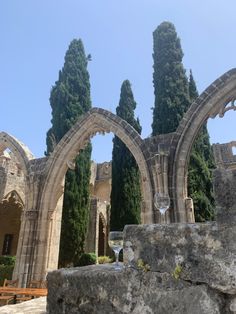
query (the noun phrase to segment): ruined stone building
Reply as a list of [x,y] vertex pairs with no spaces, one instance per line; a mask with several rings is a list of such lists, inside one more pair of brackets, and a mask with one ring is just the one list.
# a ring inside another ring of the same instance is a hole
[[[25,181],[24,174],[16,157],[10,150],[4,150],[0,158],[0,255],[8,255],[15,256],[17,252],[17,247],[19,238],[21,219],[25,205]],[[89,226],[86,244],[86,252],[94,252],[99,256],[106,254],[107,235],[108,231],[110,202],[111,184],[111,162],[106,162],[99,164],[92,162],[91,167],[90,190],[91,202]]]
[[[222,117],[230,110],[236,110],[236,69],[231,69],[216,80],[193,102],[181,121],[176,131],[172,133],[159,135],[143,139],[134,128],[121,118],[110,112],[101,108],[93,108],[78,119],[72,128],[67,132],[56,146],[50,156],[39,158],[35,158],[28,148],[14,137],[4,132],[0,133],[0,253],[16,255],[16,262],[13,277],[19,278],[21,287],[25,285],[32,279],[44,280],[48,272],[57,268],[58,260],[65,175],[76,157],[90,139],[98,133],[113,133],[125,144],[135,159],[139,168],[142,195],[141,214],[141,224],[170,223],[195,223],[193,203],[188,194],[187,183],[189,158],[193,144],[201,128],[209,118]],[[91,192],[90,231],[86,246],[88,251],[94,251],[99,255],[106,252],[107,225],[109,220],[109,213],[108,209],[110,190],[111,167],[109,163],[98,165],[92,164]],[[170,206],[163,217],[156,208],[154,202],[156,193],[165,193],[171,199]],[[234,167],[235,159],[231,149],[227,145],[215,150],[217,157],[217,167],[221,163],[220,158],[227,155],[228,167]],[[229,155],[219,154],[219,150],[224,151]]]

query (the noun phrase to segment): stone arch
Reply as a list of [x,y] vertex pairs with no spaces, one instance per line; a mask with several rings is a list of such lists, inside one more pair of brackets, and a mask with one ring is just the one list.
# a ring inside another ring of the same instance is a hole
[[148,223],[152,222],[152,189],[148,167],[142,150],[143,141],[138,133],[125,121],[108,111],[100,108],[93,108],[79,119],[75,125],[70,129],[58,144],[49,158],[46,166],[47,168],[47,177],[42,198],[42,203],[46,202],[49,206],[50,210],[54,209],[63,191],[63,179],[68,168],[73,167],[73,161],[80,149],[83,149],[91,138],[98,133],[107,133],[112,132],[124,142],[135,158],[140,170],[141,176],[143,195],[143,204],[142,219],[143,223]]
[[24,196],[21,191],[17,192],[16,190],[11,190],[13,191],[8,192],[3,198],[0,202],[1,203],[6,203],[11,201],[12,202],[20,208],[23,209],[24,205],[23,199],[22,199]]
[[47,161],[45,169],[45,183],[42,189],[40,204],[40,223],[37,234],[38,242],[35,248],[35,254],[38,255],[38,263],[35,269],[36,276],[44,276],[48,271],[57,267],[57,261],[59,248],[61,219],[64,187],[64,180],[66,172],[68,168],[73,168],[73,160],[81,149],[83,149],[92,136],[98,133],[112,132],[124,142],[131,152],[136,160],[140,170],[141,175],[142,191],[143,198],[142,207],[142,223],[153,223],[152,198],[152,189],[149,171],[143,151],[145,145],[139,134],[125,121],[108,111],[100,108],[94,108],[79,118],[75,125],[69,130],[57,145]]
[[0,223],[0,255],[16,255],[19,242],[19,237],[21,225],[21,218],[23,210],[24,204],[20,196],[15,189],[7,193],[0,202],[0,217],[1,215]]
[[171,187],[174,206],[174,220],[177,222],[183,222],[191,220],[190,217],[185,209],[186,201],[188,200],[187,189],[187,182],[188,164],[192,146],[197,135],[204,122],[206,122],[209,117],[213,118],[217,116],[223,117],[228,110],[236,110],[234,103],[236,99],[236,69],[231,69],[216,80],[194,101],[184,116],[173,138],[172,143],[173,159],[169,161],[173,172],[172,181],[172,187]]
[[25,176],[28,174],[27,169],[28,164],[31,159],[34,159],[34,156],[26,146],[14,137],[4,132],[0,132],[0,153],[3,153],[4,150],[8,148],[14,153],[18,160],[21,166]]

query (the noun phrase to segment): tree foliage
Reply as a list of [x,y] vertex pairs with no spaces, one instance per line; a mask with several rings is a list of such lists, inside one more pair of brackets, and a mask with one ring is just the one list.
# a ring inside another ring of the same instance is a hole
[[[122,141],[116,136],[115,136],[113,140],[112,163],[112,180],[111,203],[111,230],[122,230],[126,224],[139,224],[141,221],[140,215],[141,207],[141,201],[140,178],[139,170],[134,157]],[[141,127],[138,119],[135,119],[134,115],[134,111],[136,107],[136,103],[134,99],[130,83],[127,79],[123,83],[121,87],[120,99],[119,104],[116,110],[117,115],[124,119],[140,133],[141,133]]]
[[[188,174],[188,193],[192,198],[194,203],[195,217],[195,221],[202,222],[208,220],[212,220],[214,217],[214,205],[215,205],[213,193],[212,176],[212,171],[214,167],[214,160],[212,150],[209,139],[209,136],[206,123],[205,123],[200,130],[192,148],[189,165]],[[189,85],[189,93],[191,104],[198,96],[198,94],[195,82],[191,71],[190,70]]]
[[153,33],[154,50],[153,54],[154,64],[153,82],[154,86],[155,104],[153,112],[152,135],[163,134],[174,132],[178,126],[181,119],[182,119],[183,115],[189,106],[188,82],[182,62],[183,54],[180,43],[180,40],[177,35],[174,25],[169,22],[162,22]]
[[[198,95],[195,82],[191,72],[189,82],[182,63],[183,53],[181,47],[180,40],[177,35],[174,25],[169,22],[164,22],[157,27],[153,34],[154,44],[154,51],[153,55],[154,63],[154,70],[153,79],[155,99],[155,104],[153,112],[152,135],[169,133],[176,131],[180,121],[192,102]],[[197,221],[202,221],[212,219],[214,202],[212,190],[211,170],[213,166],[213,160],[206,123],[202,128],[195,142],[191,156],[190,161],[188,181],[188,193],[193,199],[195,210],[195,217]]]
[[[85,53],[83,44],[81,40],[74,39],[70,44],[65,56],[65,61],[62,69],[59,73],[59,77],[55,84],[52,88],[50,98],[50,103],[52,110],[52,125],[47,134],[47,154],[51,153],[56,145],[65,134],[74,124],[77,120],[79,116],[88,111],[91,107],[89,74],[87,70],[87,65],[88,61]],[[62,219],[59,264],[64,266],[77,260],[84,251],[84,244],[87,230],[89,207],[89,189],[90,169],[91,145],[89,144],[84,150],[80,152],[75,161],[75,170],[68,170],[66,174]]]

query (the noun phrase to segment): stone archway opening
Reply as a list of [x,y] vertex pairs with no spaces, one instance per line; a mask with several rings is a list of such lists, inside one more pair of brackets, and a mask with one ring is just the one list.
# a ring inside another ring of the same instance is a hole
[[187,189],[188,165],[191,151],[194,142],[201,128],[209,118],[214,118],[219,115],[220,118],[224,117],[225,113],[236,109],[235,103],[236,101],[236,69],[232,69],[223,75],[209,86],[193,103],[183,118],[173,138],[172,143],[176,143],[174,157],[171,162],[171,166],[173,171],[172,182],[172,199],[175,207],[174,216],[175,214],[174,220],[181,222],[194,222],[194,217],[190,211],[193,209],[189,205],[189,199]]
[[141,174],[141,184],[143,193],[142,210],[141,217],[142,223],[149,223],[153,222],[152,200],[153,194],[149,170],[146,159],[145,153],[143,150],[145,146],[139,134],[125,121],[110,112],[100,108],[92,108],[89,112],[82,116],[66,135],[62,139],[55,148],[53,152],[50,156],[46,164],[45,172],[47,175],[45,178],[45,185],[43,186],[40,204],[40,215],[41,219],[37,234],[38,241],[35,248],[35,252],[41,252],[38,257],[39,261],[35,273],[43,274],[49,270],[57,268],[57,260],[59,245],[61,221],[64,184],[64,180],[66,172],[69,167],[73,167],[73,161],[77,155],[87,144],[90,139],[97,134],[114,133],[128,148],[136,160]]
[[[216,205],[215,198],[215,192],[213,187],[214,183],[213,179],[214,177],[213,173],[216,168],[219,161],[218,158],[214,152],[214,145],[221,144],[231,143],[230,148],[226,148],[224,144],[225,150],[228,150],[227,154],[232,156],[235,148],[232,144],[232,142],[236,130],[234,130],[236,113],[229,109],[234,109],[228,104],[225,108],[225,112],[223,115],[221,109],[217,116],[208,117],[198,132],[192,145],[190,155],[188,166],[187,180],[188,188],[189,208],[193,208],[194,217],[192,220],[199,222],[210,221],[215,219],[215,209]],[[188,200],[187,199],[185,205],[188,201]],[[225,127],[226,124],[228,128]]]
[[22,212],[24,205],[19,195],[16,191],[12,191],[1,200],[0,205],[0,218],[1,216],[0,223],[0,255],[16,256],[19,238],[20,229],[21,225],[21,218]]
[[20,230],[21,226],[21,217],[24,206],[25,192],[25,178],[22,166],[19,161],[16,155],[11,151],[13,150],[3,145],[2,146],[2,151],[0,155],[0,255],[16,256],[17,252],[19,237]]

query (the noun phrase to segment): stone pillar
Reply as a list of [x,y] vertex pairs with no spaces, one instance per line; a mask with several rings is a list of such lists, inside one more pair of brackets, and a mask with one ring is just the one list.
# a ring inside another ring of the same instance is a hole
[[19,285],[23,287],[26,286],[27,282],[30,280],[32,268],[34,261],[33,257],[34,253],[34,241],[37,223],[38,213],[36,210],[32,209],[30,210],[26,210],[22,212],[21,221],[21,227],[20,231],[18,244],[16,258],[16,263],[14,269],[13,275],[13,279],[19,278]]
[[[159,153],[161,154],[155,154],[153,158],[152,157],[152,162],[151,167],[153,176],[154,186],[154,195],[157,193],[164,194],[168,196],[169,196],[168,175],[168,154],[164,153]],[[166,212],[164,216],[162,216],[155,206],[155,204],[154,204],[155,222],[158,223],[170,223],[170,218],[169,211]]]

